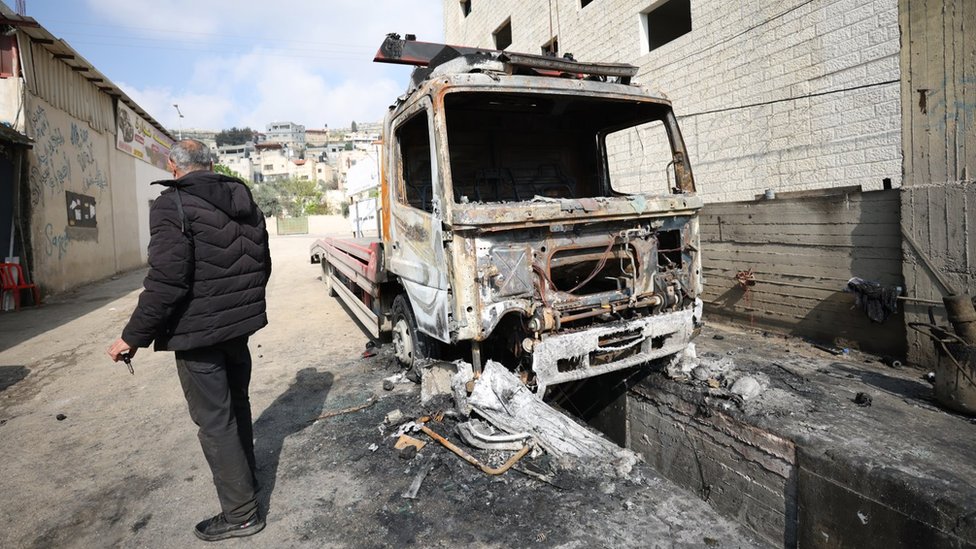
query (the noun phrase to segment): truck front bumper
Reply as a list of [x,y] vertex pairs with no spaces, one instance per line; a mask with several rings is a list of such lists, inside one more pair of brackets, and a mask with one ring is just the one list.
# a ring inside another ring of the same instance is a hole
[[541,395],[548,386],[592,377],[638,365],[656,359],[676,354],[684,350],[693,336],[696,311],[689,309],[637,319],[597,325],[575,332],[552,335],[535,344],[533,351],[533,364],[538,390]]

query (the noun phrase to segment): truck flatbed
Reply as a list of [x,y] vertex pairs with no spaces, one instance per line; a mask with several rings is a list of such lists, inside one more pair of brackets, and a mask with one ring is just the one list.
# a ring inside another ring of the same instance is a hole
[[323,269],[323,281],[328,285],[330,294],[340,297],[372,336],[378,338],[381,332],[389,330],[388,322],[378,305],[380,301],[380,284],[385,281],[385,272],[382,266],[382,241],[378,238],[356,238],[326,237],[315,242],[310,249],[312,263],[321,264]]

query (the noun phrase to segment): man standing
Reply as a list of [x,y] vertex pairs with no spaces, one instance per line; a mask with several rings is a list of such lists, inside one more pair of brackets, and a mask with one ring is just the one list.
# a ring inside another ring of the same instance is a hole
[[155,342],[155,350],[175,351],[177,370],[192,420],[199,428],[198,437],[212,473],[222,512],[197,524],[193,532],[202,540],[211,541],[255,534],[265,527],[255,499],[256,482],[251,413],[248,392],[251,370],[248,337],[266,325],[265,287],[272,271],[264,216],[254,202],[247,185],[236,179],[212,172],[212,154],[202,142],[187,139],[179,142],[170,151],[168,167],[175,179],[153,183],[168,187],[153,204],[150,215],[149,269],[138,304],[120,338],[107,351],[114,362],[134,355],[137,349]]

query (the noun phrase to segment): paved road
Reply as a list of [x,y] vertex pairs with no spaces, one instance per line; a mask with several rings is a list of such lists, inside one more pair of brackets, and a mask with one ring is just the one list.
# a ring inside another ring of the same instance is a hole
[[[337,302],[326,297],[317,266],[308,264],[307,251],[313,237],[276,237],[271,240],[275,269],[269,289],[269,326],[250,340],[255,366],[251,393],[264,509],[268,509],[268,528],[255,538],[225,542],[227,546],[288,547],[500,546],[577,546],[692,547],[715,544],[725,547],[752,547],[747,537],[697,499],[646,471],[638,481],[558,491],[521,476],[489,481],[473,469],[448,456],[425,485],[426,497],[417,505],[398,498],[419,466],[398,460],[379,430],[384,414],[395,407],[410,409],[417,387],[408,384],[388,393],[380,389],[381,378],[392,373],[383,355],[371,361],[359,358],[367,339]],[[4,512],[0,547],[183,547],[205,545],[192,537],[192,524],[216,512],[216,496],[180,391],[172,355],[141,350],[134,360],[135,376],[106,358],[105,349],[120,332],[136,302],[145,271],[136,271],[52,299],[41,308],[0,315],[0,498]],[[313,423],[319,414],[360,404],[375,393],[384,399],[362,412]],[[380,451],[368,450],[375,441]]]

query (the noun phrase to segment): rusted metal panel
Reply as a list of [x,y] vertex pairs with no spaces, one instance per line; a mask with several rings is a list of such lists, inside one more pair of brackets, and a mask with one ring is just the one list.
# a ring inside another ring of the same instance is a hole
[[454,204],[452,221],[456,228],[477,228],[484,231],[501,231],[519,227],[539,226],[553,221],[582,222],[588,218],[612,220],[648,219],[665,215],[692,215],[704,205],[698,196],[652,197],[637,195],[626,197],[610,197],[593,199],[596,206],[587,211],[578,200],[564,200],[554,201],[540,200],[517,203],[507,203],[502,207],[489,207],[477,204]]
[[403,203],[398,196],[406,196],[401,151],[397,149],[390,151],[394,156],[387,161],[394,167],[389,171],[393,182],[389,185],[386,204],[391,208],[390,234],[386,240],[389,244],[388,254],[388,269],[398,276],[409,299],[419,329],[438,340],[450,342],[450,328],[447,315],[450,308],[448,263],[445,253],[442,214],[439,207],[439,158],[435,147],[439,140],[433,129],[430,99],[422,97],[408,108],[392,117],[391,130],[394,138],[400,126],[415,116],[426,117],[430,155],[430,177],[434,203],[430,212],[418,209]]

